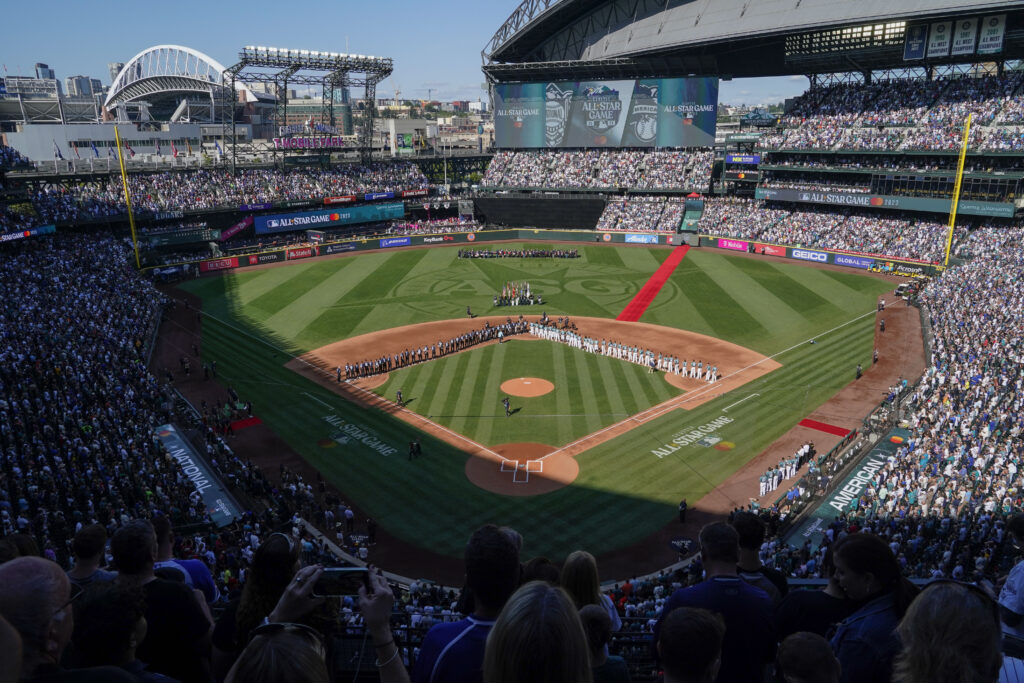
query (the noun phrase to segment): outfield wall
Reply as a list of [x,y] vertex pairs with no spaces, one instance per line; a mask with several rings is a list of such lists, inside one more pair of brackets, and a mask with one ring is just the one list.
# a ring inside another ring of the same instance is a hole
[[[400,247],[472,245],[490,242],[519,240],[617,244],[672,245],[674,236],[670,234],[567,230],[529,229],[522,228],[461,233],[363,238],[358,238],[346,241],[273,250],[250,254],[203,261],[199,263],[200,272],[205,273],[356,251],[370,251]],[[778,256],[806,262],[836,265],[872,272],[919,278],[930,277],[940,273],[945,269],[941,266],[911,259],[898,259],[862,253],[792,247],[760,242],[702,235],[699,244],[731,251]]]
[[701,235],[701,244],[727,250],[783,257],[815,263],[838,265],[872,272],[919,278],[930,277],[943,271],[944,267],[925,261],[910,259],[901,259],[860,252],[828,250],[786,246],[756,241]]

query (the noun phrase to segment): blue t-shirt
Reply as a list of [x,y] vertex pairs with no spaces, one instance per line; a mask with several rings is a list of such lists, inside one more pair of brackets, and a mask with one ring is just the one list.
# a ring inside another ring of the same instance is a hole
[[722,663],[716,683],[746,683],[763,679],[764,666],[773,660],[776,646],[773,605],[769,596],[761,589],[751,585],[736,576],[718,576],[706,580],[694,586],[675,591],[666,602],[654,630],[654,642],[657,643],[662,623],[669,613],[679,607],[703,608],[721,614],[726,626],[721,655]]
[[419,656],[413,668],[413,683],[482,683],[483,677],[482,669],[486,640],[495,621],[482,620],[471,616],[458,622],[438,624],[431,628],[422,642]]

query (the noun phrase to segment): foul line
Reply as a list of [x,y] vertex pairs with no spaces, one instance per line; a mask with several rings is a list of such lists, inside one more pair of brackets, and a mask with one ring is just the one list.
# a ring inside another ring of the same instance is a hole
[[689,249],[689,245],[681,245],[674,250],[649,279],[618,316],[615,320],[634,322],[639,320],[665,284],[676,268],[686,255]]
[[742,399],[722,409],[722,412],[728,412],[728,409],[740,404],[747,400],[756,396],[760,396],[760,393],[753,393]]

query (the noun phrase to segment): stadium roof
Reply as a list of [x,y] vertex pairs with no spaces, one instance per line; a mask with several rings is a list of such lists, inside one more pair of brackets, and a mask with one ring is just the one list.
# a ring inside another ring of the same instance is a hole
[[[1004,58],[1018,58],[1024,31],[1024,2],[1012,0],[687,0],[524,0],[484,47],[485,72],[495,79],[516,78],[530,65],[571,64],[585,69],[584,63],[608,60],[632,60],[637,75],[670,75],[666,71],[714,75],[751,76],[780,75],[871,68],[900,68],[905,26],[893,26],[886,44],[876,41],[851,59],[830,62],[787,59],[786,38],[846,27],[908,23],[1001,13],[1008,13]],[[865,65],[857,57],[868,58]]]

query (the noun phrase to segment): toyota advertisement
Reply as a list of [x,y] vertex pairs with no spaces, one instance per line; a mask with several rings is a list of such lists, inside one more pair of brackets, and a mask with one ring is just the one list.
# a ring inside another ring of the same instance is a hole
[[382,221],[404,217],[404,206],[401,202],[363,206],[357,206],[333,211],[327,210],[260,216],[255,216],[255,234],[259,235],[285,232],[310,228],[320,228],[351,224]]

